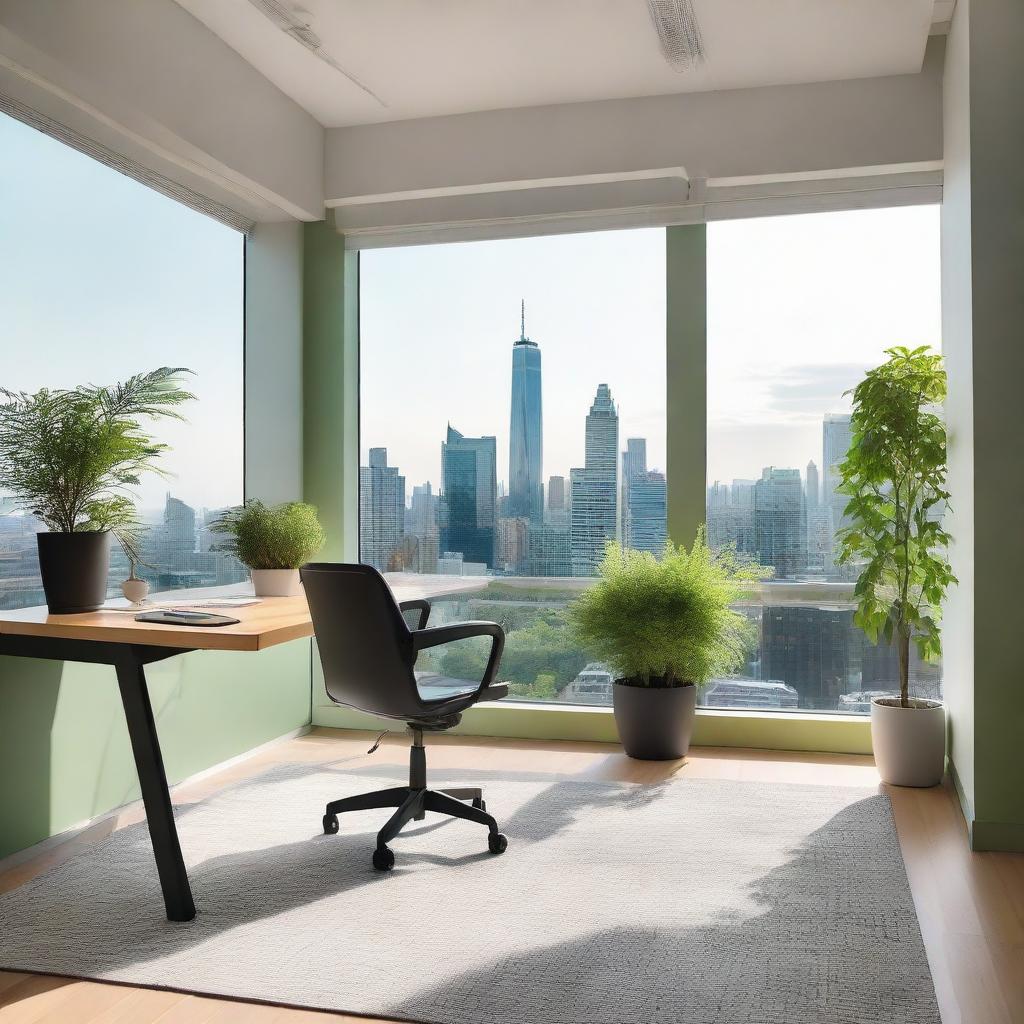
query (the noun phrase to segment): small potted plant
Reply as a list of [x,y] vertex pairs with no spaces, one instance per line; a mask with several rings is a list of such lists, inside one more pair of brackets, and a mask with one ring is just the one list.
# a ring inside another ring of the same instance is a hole
[[212,526],[213,530],[229,537],[220,549],[230,551],[249,568],[256,596],[296,596],[302,592],[298,569],[304,564],[324,545],[325,537],[314,506],[296,501],[269,507],[259,500],[251,500],[222,514]]
[[0,485],[13,495],[16,509],[32,514],[46,528],[37,534],[40,574],[48,607],[51,613],[87,612],[100,608],[105,601],[111,536],[128,537],[137,526],[137,512],[131,492],[145,472],[161,472],[156,462],[168,446],[154,441],[141,425],[144,420],[181,417],[176,408],[194,396],[179,387],[179,378],[189,370],[164,367],[108,387],[82,386],[72,390],[40,390],[32,394],[0,389]]
[[599,570],[599,581],[569,607],[569,620],[579,643],[611,667],[617,676],[613,684],[613,705],[617,728],[626,753],[635,758],[658,760],[680,758],[687,753],[694,724],[697,690],[716,676],[739,669],[756,635],[756,625],[730,606],[744,590],[742,584],[769,574],[762,566],[740,564],[731,552],[714,553],[708,548],[703,527],[690,550],[668,543],[660,557],[610,544]]
[[909,696],[910,643],[928,660],[940,654],[940,606],[948,587],[957,582],[946,556],[949,539],[940,518],[948,505],[945,426],[939,411],[946,395],[946,375],[941,356],[924,347],[887,349],[888,361],[869,372],[853,391],[850,450],[840,468],[842,492],[850,497],[845,512],[850,524],[839,532],[841,562],[863,565],[854,591],[858,603],[855,619],[870,639],[896,645],[900,696],[873,698],[871,706],[872,745],[882,781],[897,785],[923,787],[939,784],[944,773],[945,717],[943,702]]
[[139,536],[133,531],[127,531],[117,537],[129,562],[129,576],[121,585],[122,594],[133,605],[140,606],[144,603],[150,588],[149,582],[137,576],[137,566],[149,564],[142,561],[139,551]]

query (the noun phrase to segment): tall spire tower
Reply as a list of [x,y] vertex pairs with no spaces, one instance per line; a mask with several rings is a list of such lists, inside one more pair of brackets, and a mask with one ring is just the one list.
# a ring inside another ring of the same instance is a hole
[[524,517],[539,524],[543,519],[543,485],[541,355],[539,347],[525,335],[525,300],[521,300],[521,337],[513,344],[510,430],[509,495],[508,507],[510,515]]

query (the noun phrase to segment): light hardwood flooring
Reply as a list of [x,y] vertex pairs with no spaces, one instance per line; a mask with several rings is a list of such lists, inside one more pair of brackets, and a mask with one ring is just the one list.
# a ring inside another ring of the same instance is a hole
[[[971,853],[962,816],[948,786],[929,790],[889,789],[944,1024],[1024,1024],[1024,855]],[[616,745],[445,736],[428,738],[430,766],[542,771],[557,775],[648,783],[678,776],[879,787],[878,776],[869,757],[719,748],[695,748],[683,762],[640,762],[627,759]],[[363,1021],[367,1019],[59,978],[0,972],[0,1024],[266,1024],[316,1024]],[[276,763],[304,761],[343,764],[354,768],[372,762],[406,763],[408,746],[403,735],[389,735],[373,758],[366,755],[371,735],[318,729],[305,736],[280,743],[235,766],[176,790],[175,802],[189,803]],[[27,860],[0,872],[0,892],[9,889],[142,816],[135,806],[109,818]]]

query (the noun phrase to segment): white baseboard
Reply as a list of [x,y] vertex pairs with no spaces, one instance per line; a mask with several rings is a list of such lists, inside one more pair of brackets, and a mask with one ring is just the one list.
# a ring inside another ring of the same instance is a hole
[[[0,860],[0,874],[71,839],[92,826],[131,810],[141,807],[142,803],[140,799],[116,807],[87,819],[78,822],[22,850],[17,851]],[[180,788],[201,781],[215,774],[244,762],[282,743],[306,734],[311,730],[312,725],[304,725],[228,759],[213,765],[184,779],[169,787],[172,795]]]

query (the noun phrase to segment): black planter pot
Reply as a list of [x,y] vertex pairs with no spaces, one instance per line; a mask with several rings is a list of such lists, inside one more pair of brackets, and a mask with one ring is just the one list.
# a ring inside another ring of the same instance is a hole
[[619,736],[626,753],[631,757],[648,760],[666,760],[682,758],[687,753],[692,735],[695,717],[696,687],[692,684],[675,687],[653,687],[631,686],[617,680],[613,686],[613,706]]
[[111,541],[107,530],[69,533],[45,532],[37,534],[40,574],[49,612],[55,614],[88,612],[98,609],[105,602]]

